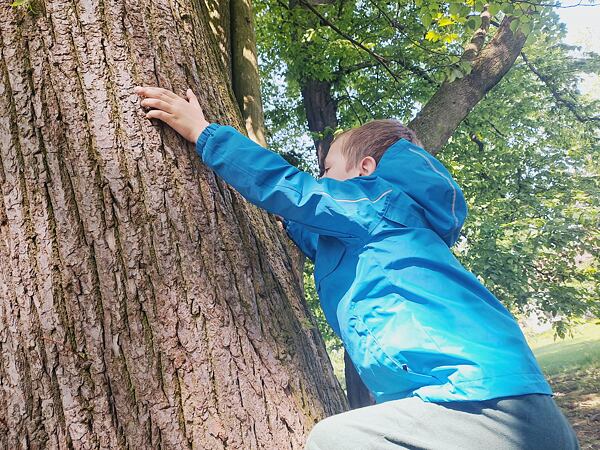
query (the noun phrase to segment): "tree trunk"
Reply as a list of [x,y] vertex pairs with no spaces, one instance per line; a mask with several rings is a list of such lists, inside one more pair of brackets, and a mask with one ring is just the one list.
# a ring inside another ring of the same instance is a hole
[[202,0],[202,5],[206,10],[206,14],[208,18],[207,29],[210,30],[210,35],[212,39],[212,45],[217,49],[216,53],[227,74],[227,79],[232,79],[232,53],[231,48],[232,20],[230,16],[232,7],[231,0],[221,0],[217,1],[211,0]]
[[[332,86],[330,82],[311,79],[304,81],[301,89],[303,101],[303,105],[306,113],[308,127],[309,131],[324,134],[323,138],[314,138],[320,172],[324,172],[324,161],[333,140],[333,131],[338,127],[337,114],[337,106],[335,101],[332,96]],[[328,128],[330,132],[325,132]]]
[[274,448],[301,448],[307,433],[316,421],[347,407],[300,289],[301,275],[293,269],[289,242],[271,217],[250,205],[202,165],[193,148],[165,126],[147,121],[132,90],[135,85],[160,85],[182,94],[188,86],[196,91],[209,119],[243,128],[228,77],[198,2],[128,1],[27,3],[34,12],[0,3],[0,448]]
[[263,146],[267,145],[265,136],[264,117],[260,88],[260,84],[252,4],[250,0],[231,0],[231,27],[233,31],[231,39],[232,65],[232,85],[242,116],[247,134],[252,140]]

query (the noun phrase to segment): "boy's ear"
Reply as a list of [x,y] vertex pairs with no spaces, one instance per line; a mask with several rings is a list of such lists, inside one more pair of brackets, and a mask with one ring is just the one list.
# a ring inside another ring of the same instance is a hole
[[359,175],[361,176],[365,176],[369,175],[374,171],[375,171],[377,163],[376,162],[374,158],[370,156],[366,156],[360,161],[358,169],[359,169]]

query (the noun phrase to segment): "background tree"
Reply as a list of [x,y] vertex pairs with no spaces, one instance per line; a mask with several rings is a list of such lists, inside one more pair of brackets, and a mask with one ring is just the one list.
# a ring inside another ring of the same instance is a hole
[[55,1],[0,2],[0,448],[301,448],[307,432],[319,418],[344,410],[346,403],[300,290],[301,273],[294,270],[295,253],[271,217],[251,206],[203,165],[192,147],[166,127],[146,121],[132,88],[136,85],[160,85],[182,94],[188,86],[196,91],[209,119],[244,128],[228,68],[236,59],[211,30],[229,29],[228,43],[239,37],[219,12],[222,4],[152,1],[76,2]]

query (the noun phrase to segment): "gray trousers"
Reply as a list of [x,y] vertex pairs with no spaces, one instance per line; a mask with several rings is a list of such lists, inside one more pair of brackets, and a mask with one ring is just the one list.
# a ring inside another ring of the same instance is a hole
[[308,437],[305,450],[391,450],[406,449],[441,450],[566,450],[579,449],[576,434],[550,395],[530,394],[482,401],[435,403],[425,402],[416,397],[393,401],[353,410],[324,419],[315,426]]

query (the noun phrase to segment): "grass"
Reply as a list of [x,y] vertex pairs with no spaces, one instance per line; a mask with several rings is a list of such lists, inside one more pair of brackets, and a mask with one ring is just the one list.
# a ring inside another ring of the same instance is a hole
[[577,327],[573,331],[573,337],[555,341],[551,330],[528,338],[529,343],[533,350],[542,368],[547,376],[557,375],[563,372],[575,369],[581,369],[591,365],[600,363],[600,325],[595,322],[588,322]]
[[537,358],[555,393],[555,399],[573,426],[578,436],[582,449],[600,449],[600,325],[596,322],[589,322],[576,327],[573,331],[573,337],[555,341],[551,331],[533,336],[528,336],[528,340]]

